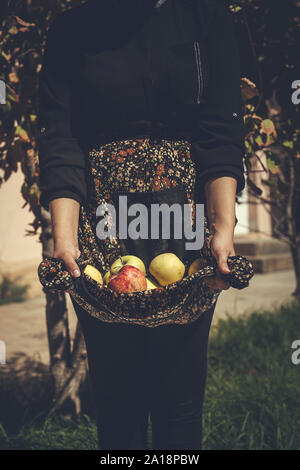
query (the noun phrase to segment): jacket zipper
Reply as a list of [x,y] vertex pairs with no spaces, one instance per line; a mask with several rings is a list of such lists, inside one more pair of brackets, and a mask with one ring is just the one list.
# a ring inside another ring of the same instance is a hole
[[202,88],[203,80],[202,68],[201,63],[201,59],[199,43],[198,41],[195,41],[194,44],[195,55],[196,61],[197,74],[198,84],[197,98],[196,99],[197,104],[200,104],[201,100],[200,100]]

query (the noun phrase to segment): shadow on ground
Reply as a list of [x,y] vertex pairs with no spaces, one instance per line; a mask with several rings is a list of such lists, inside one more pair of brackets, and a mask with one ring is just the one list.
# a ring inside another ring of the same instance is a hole
[[29,357],[25,354],[19,353],[11,357],[7,364],[0,366],[0,411],[1,423],[6,430],[8,434],[14,434],[21,426],[30,421],[37,420],[39,416],[45,415],[45,410],[50,408],[51,402],[51,384],[49,368],[39,361],[39,357]]
[[[10,358],[6,365],[0,366],[0,425],[2,425],[8,435],[14,435],[24,426],[38,426],[43,423],[52,405],[52,386],[51,375],[48,366],[39,361],[39,356],[30,357],[22,353],[18,353]],[[81,390],[82,404],[82,413],[94,418],[93,411],[93,406],[90,388],[88,379]],[[68,410],[62,410],[64,414],[67,414]]]

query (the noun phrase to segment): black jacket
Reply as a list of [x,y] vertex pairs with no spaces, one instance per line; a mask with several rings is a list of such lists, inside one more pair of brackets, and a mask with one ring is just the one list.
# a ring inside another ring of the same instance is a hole
[[87,185],[85,175],[87,148],[93,144],[98,145],[115,138],[150,136],[176,138],[189,138],[191,142],[191,155],[197,170],[197,187],[202,195],[205,182],[212,177],[226,175],[235,177],[238,182],[237,192],[243,189],[245,183],[243,173],[244,136],[240,84],[239,62],[232,21],[227,3],[221,0],[167,0],[158,8],[154,8],[156,0],[90,0],[84,5],[57,15],[48,32],[39,85],[39,124],[40,128],[39,151],[41,194],[41,204],[47,207],[50,200],[60,197],[70,197],[83,204],[87,196]]

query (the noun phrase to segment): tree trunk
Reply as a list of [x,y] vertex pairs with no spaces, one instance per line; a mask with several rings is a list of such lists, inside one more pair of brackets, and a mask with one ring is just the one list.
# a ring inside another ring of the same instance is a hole
[[293,294],[300,302],[300,245],[298,244],[294,244],[296,245],[291,245],[290,249],[291,251],[293,262],[295,274],[296,282],[296,288]]
[[71,349],[69,332],[68,317],[65,294],[63,293],[46,293],[46,319],[48,339],[50,358],[50,368],[52,377],[54,394],[52,399],[55,401],[64,385],[70,364],[71,356]]
[[[66,302],[66,295],[63,293],[46,293],[46,319],[50,359],[50,367],[52,379],[53,391],[53,406],[50,412],[51,414],[55,411],[63,411],[69,415],[78,416],[81,410],[80,388],[86,377],[87,368],[85,346],[84,339],[78,322],[72,349],[69,331],[68,312]],[[53,255],[53,242],[51,228],[51,220],[49,212],[41,209],[41,218],[42,230],[40,238],[42,246],[43,257]]]
[[72,406],[71,414],[77,416],[80,414],[81,408],[81,402],[79,393],[80,391],[81,384],[85,381],[87,373],[87,365],[84,338],[78,322],[77,325],[72,355],[69,367],[68,367],[64,376],[64,383],[60,390],[59,394],[56,398],[54,406],[51,410],[51,414],[61,408],[64,403],[69,402]]

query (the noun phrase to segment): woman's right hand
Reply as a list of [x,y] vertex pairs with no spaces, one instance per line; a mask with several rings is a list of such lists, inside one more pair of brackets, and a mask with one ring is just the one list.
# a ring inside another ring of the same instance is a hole
[[49,205],[50,209],[52,224],[52,230],[54,242],[54,257],[62,260],[65,264],[69,273],[75,277],[80,277],[80,270],[78,265],[76,262],[80,255],[80,251],[78,245],[78,226],[80,205],[76,200],[69,198],[58,198],[51,201]]
[[78,265],[75,260],[78,259],[80,255],[80,251],[77,244],[72,240],[62,239],[64,240],[59,240],[55,239],[54,242],[55,248],[54,253],[54,257],[62,260],[65,264],[69,273],[74,277],[80,277],[80,270]]

